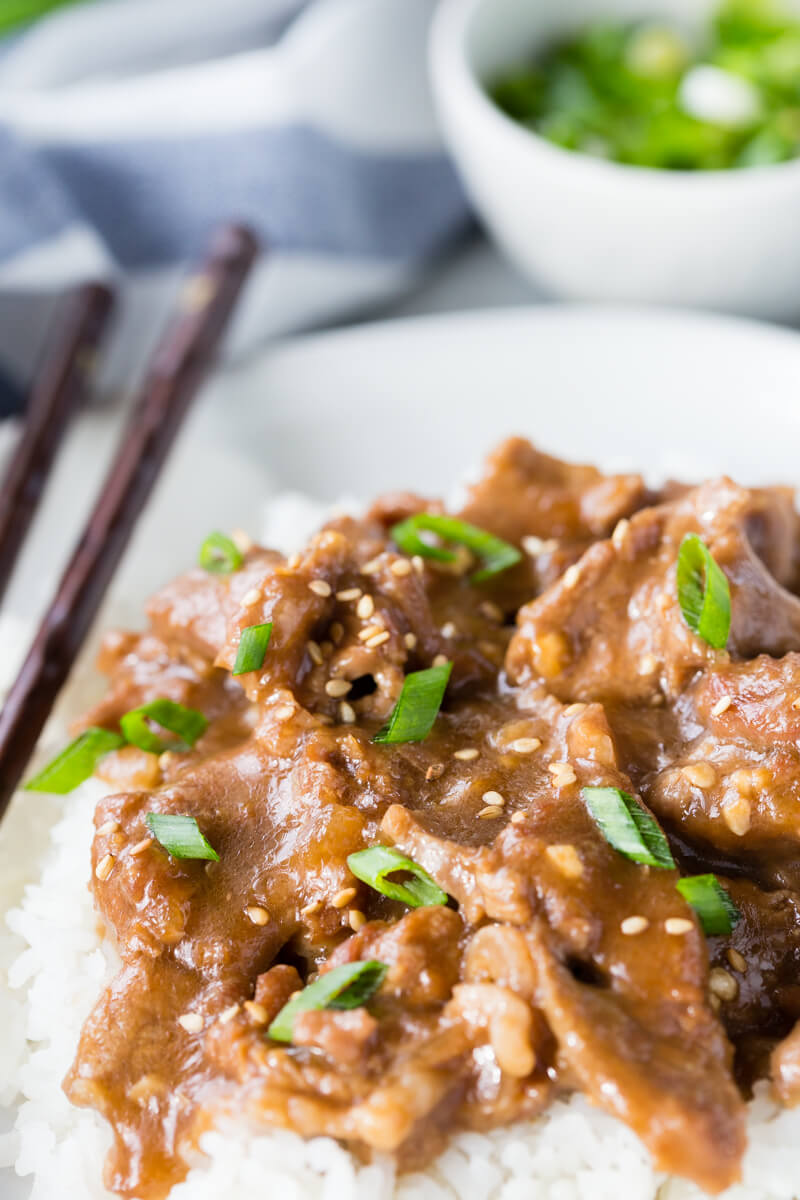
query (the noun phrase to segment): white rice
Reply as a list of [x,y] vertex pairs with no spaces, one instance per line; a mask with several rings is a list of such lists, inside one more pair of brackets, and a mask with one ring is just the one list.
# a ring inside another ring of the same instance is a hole
[[[93,811],[103,787],[92,780],[64,800],[48,838],[35,835],[30,801],[11,812],[0,839],[0,909],[19,895],[9,865],[35,879],[38,870],[36,846],[48,845],[38,882],[28,884],[20,903],[7,914],[7,932],[0,928],[0,1104],[16,1104],[14,1131],[0,1135],[0,1195],[5,1200],[2,1166],[14,1166],[19,1175],[32,1177],[31,1200],[111,1200],[102,1183],[102,1161],[111,1139],[107,1127],[91,1112],[70,1107],[59,1086],[73,1056],[82,1023],[116,966],[113,947],[98,939],[97,923],[87,885]],[[626,1127],[577,1096],[553,1105],[540,1119],[486,1134],[460,1134],[427,1172],[398,1178],[389,1159],[363,1166],[331,1139],[304,1140],[292,1134],[229,1124],[205,1135],[187,1179],[172,1190],[170,1200],[609,1200],[699,1200],[702,1194],[694,1186],[655,1171],[645,1147]],[[748,1150],[742,1184],[725,1191],[723,1200],[797,1200],[800,1195],[800,1111],[781,1111],[769,1100],[766,1087],[750,1105]],[[319,508],[295,497],[271,507],[266,542],[289,549],[320,520]]]

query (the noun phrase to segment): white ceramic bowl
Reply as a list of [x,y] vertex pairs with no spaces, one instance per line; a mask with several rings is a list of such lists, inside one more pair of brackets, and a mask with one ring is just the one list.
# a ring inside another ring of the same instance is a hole
[[434,93],[445,136],[474,205],[503,251],[547,293],[564,298],[681,304],[786,321],[800,317],[800,160],[773,166],[730,171],[674,172],[614,164],[556,147],[508,118],[489,100],[484,86],[561,34],[602,16],[625,19],[660,16],[697,28],[716,5],[714,0],[442,0],[431,31],[431,64]]

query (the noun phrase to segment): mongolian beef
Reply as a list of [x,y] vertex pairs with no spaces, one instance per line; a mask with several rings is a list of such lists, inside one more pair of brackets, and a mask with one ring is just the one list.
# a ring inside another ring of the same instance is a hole
[[405,1169],[426,1164],[454,1129],[480,1129],[534,1117],[559,1096],[579,1090],[643,1138],[658,1166],[716,1193],[738,1179],[745,1142],[745,1101],[755,1080],[766,1077],[786,1105],[800,1098],[800,531],[789,489],[741,489],[728,479],[653,492],[639,478],[560,463],[513,439],[500,447],[457,516],[414,494],[384,496],[361,519],[334,519],[292,559],[216,533],[207,540],[198,567],[154,597],[146,633],[108,636],[100,660],[112,688],[71,747],[29,786],[65,792],[95,770],[112,790],[96,810],[92,888],[123,965],[86,1024],[65,1088],[71,1100],[102,1112],[116,1132],[106,1180],[120,1195],[157,1199],[187,1172],[185,1154],[207,1127],[231,1112],[258,1124],[339,1139],[361,1156],[391,1151]]

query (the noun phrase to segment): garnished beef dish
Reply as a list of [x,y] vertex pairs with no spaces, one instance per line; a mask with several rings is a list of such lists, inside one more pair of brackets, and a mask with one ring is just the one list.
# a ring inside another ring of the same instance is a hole
[[338,1138],[361,1157],[390,1152],[405,1170],[425,1165],[455,1130],[490,1128],[537,1116],[556,1098],[577,1091],[630,1125],[660,1166],[715,1194],[737,1180],[745,1145],[745,1102],[755,1081],[765,1078],[786,1105],[800,1099],[800,533],[790,489],[743,489],[727,478],[652,491],[638,475],[610,475],[553,460],[516,438],[499,447],[459,513],[446,514],[439,500],[408,494],[384,495],[363,517],[334,519],[290,558],[217,533],[203,545],[199,565],[151,600],[147,632],[108,635],[99,660],[111,690],[78,731],[78,739],[28,786],[66,792],[95,771],[110,789],[96,810],[91,885],[122,966],[87,1022],[65,1087],[72,1102],[100,1111],[116,1133],[106,1182],[122,1196],[159,1200],[187,1171],[186,1154],[206,1128],[230,1114],[258,1125]]

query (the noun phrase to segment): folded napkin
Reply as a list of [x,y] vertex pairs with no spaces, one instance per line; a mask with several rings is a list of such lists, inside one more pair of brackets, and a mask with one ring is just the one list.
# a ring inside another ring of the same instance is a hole
[[275,334],[319,323],[383,302],[411,284],[423,267],[465,227],[467,204],[437,134],[427,86],[425,42],[434,0],[224,0],[223,4],[181,0],[93,0],[63,10],[0,45],[0,411],[13,405],[40,349],[55,293],[80,280],[105,277],[124,290],[128,336],[111,369],[118,380],[132,367],[185,263],[201,254],[213,227],[231,218],[249,223],[270,249],[256,271],[234,333],[237,351]]

